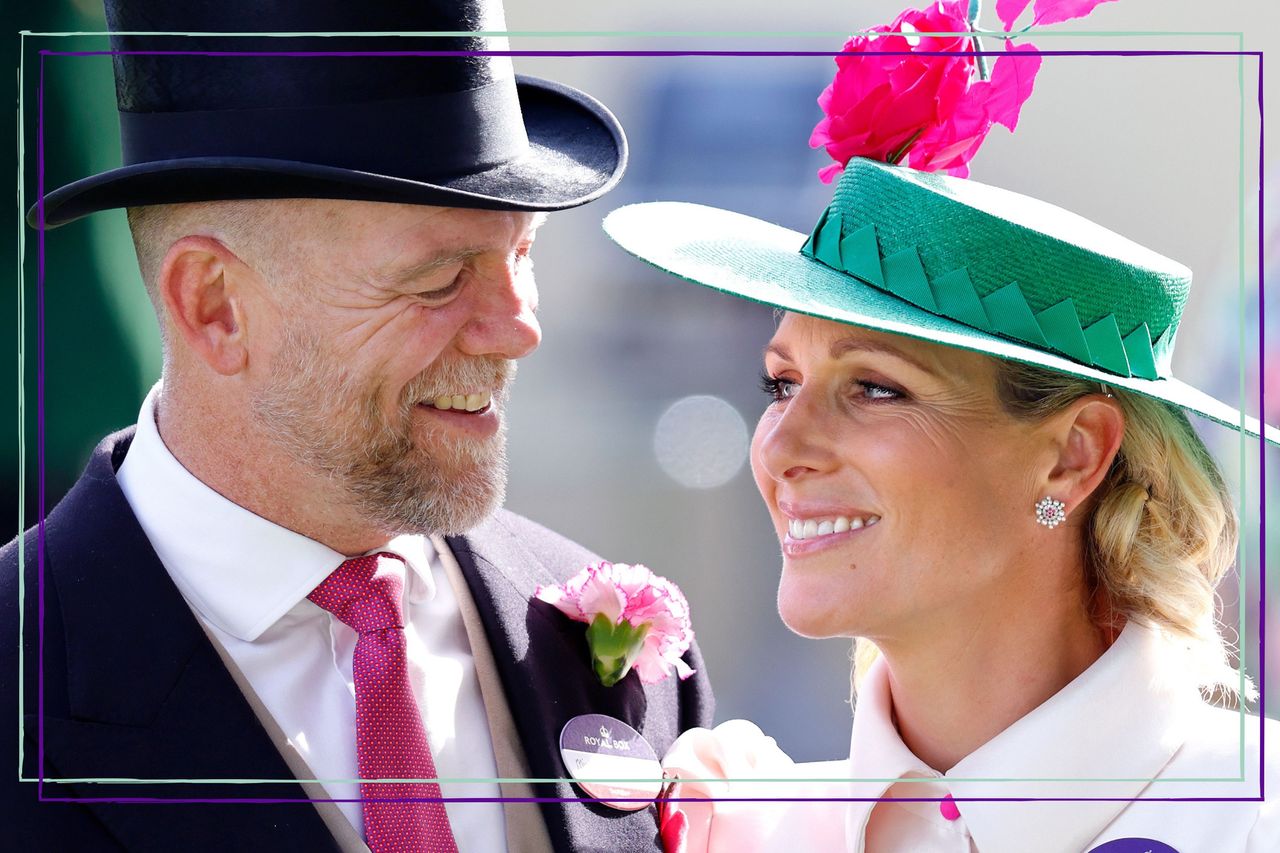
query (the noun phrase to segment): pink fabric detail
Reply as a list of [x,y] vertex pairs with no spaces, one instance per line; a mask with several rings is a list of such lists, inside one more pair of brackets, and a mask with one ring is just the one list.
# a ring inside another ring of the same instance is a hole
[[939,802],[939,808],[942,816],[949,821],[956,821],[960,816],[960,812],[951,795],[947,795],[944,799]]
[[1041,66],[1042,60],[1036,47],[1029,44],[1015,45],[1006,41],[1005,49],[1008,54],[1019,53],[1037,54],[1032,58],[1016,60],[1002,57],[996,61],[989,83],[990,93],[986,106],[993,121],[1002,124],[1011,131],[1015,131],[1021,106],[1030,97],[1036,75]]
[[[435,779],[437,774],[419,709],[410,688],[407,672],[402,608],[405,565],[397,555],[382,553],[346,560],[307,597],[358,632],[353,663],[355,688],[357,757],[360,779]],[[457,853],[457,849],[437,782],[361,782],[366,839],[373,853]],[[433,800],[428,802],[393,802],[400,799]]]
[[658,808],[659,816],[659,832],[663,853],[688,853],[689,816],[675,804],[665,799],[660,799]]
[[1030,4],[1031,0],[997,0],[995,7],[997,16],[1001,21],[1006,32],[1010,31],[1016,19]]
[[[1057,23],[1088,15],[1095,7],[1109,0],[1037,0],[1032,25],[1037,26]],[[1010,31],[1015,20],[1030,3],[1030,0],[997,0],[996,13],[1003,24],[1006,32]]]

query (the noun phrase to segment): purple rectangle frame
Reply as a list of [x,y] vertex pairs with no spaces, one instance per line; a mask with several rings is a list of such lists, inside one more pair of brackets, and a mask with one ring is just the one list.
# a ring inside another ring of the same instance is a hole
[[[273,51],[269,52],[201,51],[41,51],[37,108],[37,439],[38,511],[37,534],[38,640],[37,801],[46,802],[158,804],[222,803],[267,804],[329,802],[361,802],[364,798],[250,798],[44,797],[44,683],[43,674],[45,613],[44,574],[45,522],[44,289],[46,256],[44,218],[44,70],[47,56],[159,55],[341,57],[370,56],[458,57],[463,56],[550,57],[673,57],[696,56],[771,57],[836,57],[843,51],[755,51],[699,50],[646,51],[608,50],[586,51],[546,50],[462,51]],[[1055,802],[1256,802],[1265,800],[1265,780],[1261,764],[1265,753],[1265,689],[1266,611],[1265,438],[1260,436],[1259,494],[1260,502],[1259,635],[1259,797],[1077,798],[1007,797],[959,798],[955,801],[1002,802],[1050,801]],[[1259,115],[1258,172],[1259,414],[1265,414],[1265,326],[1264,317],[1265,244],[1263,188],[1265,181],[1263,51],[1129,50],[1079,51],[1036,51],[1038,56],[1100,56],[1123,57],[1177,56],[1221,56],[1256,57],[1258,61],[1257,96]],[[939,802],[940,798],[761,798],[709,798],[746,802],[876,802],[886,799],[909,802]],[[536,803],[605,802],[591,797],[444,798],[444,802],[531,802]],[[901,54],[967,56],[994,56],[1017,55],[994,51],[902,52],[882,51],[887,55]],[[385,801],[430,802],[441,800],[417,798],[389,798]],[[688,798],[705,802],[708,798]]]

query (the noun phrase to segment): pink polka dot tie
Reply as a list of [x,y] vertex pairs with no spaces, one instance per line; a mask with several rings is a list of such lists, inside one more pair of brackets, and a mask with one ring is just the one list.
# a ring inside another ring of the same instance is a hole
[[[356,709],[356,734],[359,775],[362,780],[391,779],[434,779],[437,775],[421,716],[408,680],[401,604],[406,566],[398,556],[386,552],[346,560],[307,597],[358,633],[353,662]],[[361,781],[366,840],[373,852],[458,853],[437,782],[374,783]],[[401,798],[431,799],[435,802],[391,802]]]

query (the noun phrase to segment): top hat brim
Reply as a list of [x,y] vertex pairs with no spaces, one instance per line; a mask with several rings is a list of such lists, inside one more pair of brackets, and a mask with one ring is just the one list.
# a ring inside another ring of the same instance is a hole
[[224,156],[192,157],[127,165],[76,181],[50,192],[28,212],[27,221],[34,227],[52,228],[101,210],[124,207],[218,200],[281,198],[328,198],[505,210],[552,211],[579,206],[603,195],[619,181],[627,163],[627,144],[620,123],[604,105],[575,88],[518,74],[515,82],[530,146],[521,156],[490,168],[427,181],[294,160]]
[[670,202],[631,204],[613,211],[604,220],[605,231],[622,248],[659,269],[696,284],[784,310],[922,340],[1033,365],[1125,389],[1179,406],[1223,425],[1280,445],[1280,429],[1266,424],[1176,378],[1150,379],[1115,374],[937,315],[886,292],[850,274],[835,270],[800,253],[807,235],[745,215],[697,204]]

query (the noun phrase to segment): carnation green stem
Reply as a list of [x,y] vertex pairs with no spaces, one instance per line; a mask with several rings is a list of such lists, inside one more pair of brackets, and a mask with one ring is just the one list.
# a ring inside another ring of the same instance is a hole
[[920,128],[896,151],[889,155],[887,162],[893,165],[897,165],[906,155],[910,147],[920,136],[925,128]]
[[972,42],[974,51],[979,53],[975,57],[980,79],[984,81],[989,80],[989,71],[985,55],[981,55],[981,43],[978,37],[977,21],[980,12],[981,0],[969,0],[968,19],[969,29],[973,33]]

